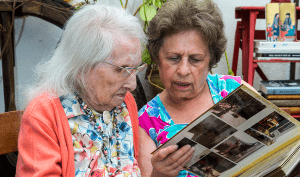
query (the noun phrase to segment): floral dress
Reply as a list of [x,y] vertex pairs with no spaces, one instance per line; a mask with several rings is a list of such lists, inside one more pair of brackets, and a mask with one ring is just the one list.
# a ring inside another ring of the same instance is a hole
[[[159,95],[155,96],[155,97],[139,110],[139,124],[141,128],[143,128],[155,143],[157,147],[161,144],[165,143],[167,141],[173,136],[188,124],[175,124],[160,99]],[[207,76],[207,82],[215,105],[217,103],[225,97],[231,92],[241,85],[241,78],[232,76],[224,75],[218,75],[216,74]],[[184,170],[179,173],[178,177],[193,177],[194,175]]]
[[[137,161],[134,157],[133,138],[132,128],[130,118],[125,103],[122,104],[123,110],[115,116],[114,115],[113,111],[104,111],[102,115],[93,110],[96,121],[106,135],[111,138],[104,138],[91,124],[86,114],[73,93],[59,97],[69,122],[73,143],[75,166],[75,177],[108,177],[112,176],[121,177],[125,176],[128,177],[132,177],[141,176]],[[117,126],[119,130],[118,136],[114,136],[113,132],[115,128],[114,127],[113,119],[117,119]],[[121,170],[117,174],[118,165]],[[102,150],[104,146],[106,150]]]

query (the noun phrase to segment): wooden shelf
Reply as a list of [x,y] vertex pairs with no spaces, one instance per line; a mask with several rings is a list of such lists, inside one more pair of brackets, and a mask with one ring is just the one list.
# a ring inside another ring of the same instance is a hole
[[[263,80],[268,80],[268,79],[263,72],[257,63],[261,62],[268,63],[266,62],[279,63],[284,63],[291,62],[291,70],[290,79],[295,79],[295,63],[300,61],[298,60],[279,60],[281,59],[275,60],[254,60],[253,57],[254,44],[254,40],[266,40],[266,30],[255,30],[256,19],[265,19],[265,6],[243,6],[235,8],[235,18],[241,21],[237,21],[234,50],[233,56],[232,67],[232,71],[236,74],[238,62],[239,49],[242,48],[242,64],[243,62],[242,69],[243,79],[251,85],[253,85],[254,76],[254,72],[257,71],[260,76]],[[296,18],[300,20],[300,7],[296,7]],[[300,39],[300,31],[297,31],[297,39]]]

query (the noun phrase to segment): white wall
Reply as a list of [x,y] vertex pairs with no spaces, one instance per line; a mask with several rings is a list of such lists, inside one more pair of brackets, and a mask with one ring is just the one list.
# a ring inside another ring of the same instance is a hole
[[[16,95],[17,108],[20,109],[22,101],[22,88],[26,87],[26,85],[32,83],[34,75],[33,70],[36,64],[40,61],[49,59],[60,37],[62,30],[56,26],[35,17],[27,17],[25,21],[25,26],[19,43],[16,47],[16,66],[15,71]],[[214,0],[218,5],[222,12],[225,25],[225,32],[228,39],[227,53],[230,65],[231,67],[233,52],[235,31],[236,27],[235,11],[235,7],[240,6],[265,6],[265,4],[270,2],[270,0],[254,0],[250,1],[246,0]],[[259,64],[269,79],[289,79],[289,64],[281,64],[274,63],[270,64]],[[152,98],[155,94],[152,90],[152,86],[147,82],[149,81],[143,79],[144,75],[140,77],[148,100]],[[227,74],[227,65],[224,55],[217,67],[213,69],[213,73]],[[128,10],[133,14],[138,6],[142,3],[142,0],[129,0]],[[16,42],[19,37],[23,19],[15,19],[15,38]],[[0,87],[0,112],[4,112],[3,84],[1,78]],[[265,29],[265,20],[258,20],[256,26],[257,29]],[[97,0],[101,3],[105,1],[105,3],[109,2],[118,5],[119,0]],[[258,89],[260,78],[256,73],[254,87]],[[237,75],[241,75],[241,50],[240,52],[238,70]],[[299,65],[297,65],[297,71],[296,78],[300,78]],[[3,76],[1,71],[0,76]]]
[[[226,0],[228,1],[220,0],[213,0],[217,3],[221,10],[223,15],[223,19],[225,24],[225,32],[228,39],[227,53],[230,65],[231,67],[232,61],[234,44],[236,24],[235,13],[235,7],[244,6],[264,6],[272,1],[268,0],[253,0],[249,1],[245,0]],[[259,63],[260,68],[261,67],[268,79],[289,79],[290,64],[288,63],[281,64],[277,63]],[[217,73],[227,74],[226,62],[224,55],[219,64],[219,67],[214,70]],[[258,19],[256,23],[256,29],[264,30],[266,27],[266,23],[265,19]],[[237,75],[242,76],[241,66],[242,68],[241,58],[242,60],[241,49],[239,54],[238,68]],[[254,82],[254,88],[259,89],[259,84],[261,79],[257,73],[255,73]],[[299,64],[297,64],[296,78],[300,78]],[[291,2],[297,2],[292,0],[291,0]],[[300,29],[298,25],[298,30]]]

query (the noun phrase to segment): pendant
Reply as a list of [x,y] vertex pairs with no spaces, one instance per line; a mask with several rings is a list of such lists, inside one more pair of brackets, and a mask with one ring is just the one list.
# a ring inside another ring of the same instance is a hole
[[104,123],[108,125],[110,123],[111,119],[110,113],[108,111],[104,111],[103,113],[103,117]]

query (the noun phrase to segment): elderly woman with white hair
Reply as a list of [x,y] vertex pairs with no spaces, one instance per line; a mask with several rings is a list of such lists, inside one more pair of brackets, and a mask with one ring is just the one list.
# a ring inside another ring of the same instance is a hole
[[18,143],[19,151],[16,176],[28,176],[32,177],[39,176],[98,176],[140,176],[140,171],[137,163],[138,147],[138,132],[137,109],[134,99],[130,92],[136,88],[136,74],[145,68],[147,64],[141,63],[141,43],[146,42],[146,37],[137,19],[121,8],[97,5],[87,5],[73,15],[66,24],[61,41],[50,60],[40,65],[37,70],[37,81],[28,92],[28,104],[22,118]]

